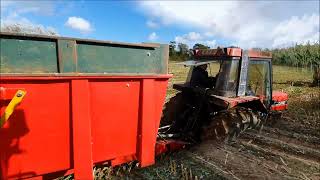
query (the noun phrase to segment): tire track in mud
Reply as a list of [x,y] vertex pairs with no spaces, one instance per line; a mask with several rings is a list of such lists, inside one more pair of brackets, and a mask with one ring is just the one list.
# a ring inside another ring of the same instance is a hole
[[[248,131],[244,133],[233,143],[227,144],[214,141],[208,141],[204,142],[198,146],[190,149],[190,157],[196,157],[195,159],[206,162],[210,167],[210,164],[214,164],[223,177],[230,179],[320,179],[320,141],[319,137],[315,136],[318,132],[310,131],[305,129],[300,132],[310,132],[308,135],[291,131],[292,126],[284,129],[266,127],[260,132],[253,130]],[[297,131],[298,127],[292,127]]]
[[[221,147],[217,147],[220,146],[212,142],[210,143],[195,149],[192,153],[193,156],[197,155],[206,160],[207,164],[211,163],[220,168],[223,176],[228,179],[283,179],[284,176],[280,176],[279,170],[270,168],[266,169],[268,167],[273,167],[277,164],[275,163],[260,157],[256,157],[254,153],[249,153],[243,150],[244,149],[239,143],[235,146],[224,145]],[[293,178],[288,176],[287,179]]]
[[[317,125],[301,124],[296,122],[292,122],[289,117],[284,117],[284,119],[280,120],[274,120],[276,121],[272,123],[267,127],[279,129],[289,132],[293,134],[297,134],[301,136],[301,137],[304,136],[320,137],[320,127]],[[319,118],[318,120],[320,120]]]
[[251,142],[258,146],[266,149],[267,148],[281,152],[284,152],[288,154],[297,156],[302,157],[306,159],[313,160],[317,162],[320,162],[320,152],[319,150],[304,146],[302,146],[299,144],[289,143],[282,140],[276,139],[260,134],[253,133],[247,132],[249,133],[245,133],[239,138],[242,140],[253,141]]
[[304,134],[298,133],[276,128],[273,128],[265,126],[261,132],[263,135],[277,139],[281,139],[285,141],[286,142],[298,144],[302,144],[301,145],[313,148],[317,148],[320,149],[320,137],[313,136],[309,136]]

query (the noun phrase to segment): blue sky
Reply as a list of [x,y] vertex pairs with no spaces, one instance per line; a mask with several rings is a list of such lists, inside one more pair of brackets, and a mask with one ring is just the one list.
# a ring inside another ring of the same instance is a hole
[[289,46],[295,43],[315,42],[319,40],[319,1],[197,1],[187,1],[183,2],[165,1],[54,1],[19,1],[1,0],[1,28],[14,24],[18,24],[28,27],[39,27],[44,31],[49,30],[57,32],[61,36],[75,37],[128,42],[154,42],[167,43],[173,40],[191,45],[198,42],[214,47],[220,45],[224,46],[235,45],[245,47],[276,47]]

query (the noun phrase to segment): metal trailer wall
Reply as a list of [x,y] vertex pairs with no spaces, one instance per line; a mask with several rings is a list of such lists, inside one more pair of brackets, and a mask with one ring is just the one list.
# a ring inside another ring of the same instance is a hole
[[75,172],[75,179],[93,179],[92,169],[94,165],[107,163],[113,166],[134,160],[138,160],[143,168],[154,163],[156,137],[168,82],[171,75],[167,74],[168,54],[168,46],[156,44],[127,44],[102,41],[97,41],[41,36],[29,36],[13,34],[1,34],[1,47],[0,116],[4,113],[5,109],[17,90],[25,90],[26,94],[23,100],[0,130],[0,179],[16,179],[29,178],[50,179]]

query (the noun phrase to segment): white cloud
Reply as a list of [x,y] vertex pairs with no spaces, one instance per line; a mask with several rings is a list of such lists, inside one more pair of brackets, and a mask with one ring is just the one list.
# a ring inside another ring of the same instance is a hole
[[295,17],[295,16],[288,20],[280,23],[275,27],[272,33],[272,35],[274,38],[273,45],[271,46],[275,47],[284,46],[289,46],[296,43],[296,42],[301,43],[307,42],[308,41],[312,42],[317,40],[318,42],[320,37],[319,34],[319,15],[314,14],[310,16],[306,15],[302,17]]
[[38,24],[29,20],[29,19],[19,15],[18,13],[14,12],[12,12],[12,13],[5,17],[1,18],[0,31],[5,32],[21,33],[30,34],[52,35],[59,35],[57,31],[52,27],[48,26],[45,26],[41,24]]
[[47,16],[51,16],[55,14],[56,12],[56,3],[53,1],[41,1],[37,0],[19,1],[13,1],[3,0],[0,2],[1,8],[1,12],[11,11],[12,14],[13,12],[19,14],[19,15],[29,13],[38,14]]
[[198,33],[194,32],[191,32],[187,34],[186,37],[191,40],[194,41],[200,40],[204,38]]
[[159,38],[157,34],[154,32],[153,32],[148,36],[148,40],[153,41],[158,39]]
[[155,21],[151,20],[148,20],[146,23],[147,27],[152,28],[157,28],[158,26],[158,25]]
[[90,22],[80,17],[69,17],[66,23],[64,24],[67,26],[71,28],[79,31],[84,34],[89,33],[93,30],[91,25]]
[[190,44],[192,42],[199,41],[203,39],[203,36],[199,34],[201,33],[192,32],[187,33],[189,34],[180,35],[182,36],[177,36],[175,37],[175,41],[181,43]]
[[205,41],[205,43],[204,44],[212,48],[213,48],[217,47],[217,43],[216,40],[210,40],[212,41],[208,40],[210,41]]
[[178,43],[182,43],[187,44],[191,49],[195,43],[198,43],[209,46],[209,47],[213,48],[217,46],[216,40],[207,40],[207,36],[205,35],[201,35],[200,33],[194,32],[190,32],[181,36],[177,36],[175,37],[175,41]]
[[15,2],[11,1],[0,1],[0,4],[1,10],[6,10],[8,6],[9,7],[10,6]]
[[[308,40],[314,41],[319,40],[319,1],[306,1],[302,2],[296,1],[274,1],[270,2],[262,1],[184,1],[183,3],[180,1],[138,1],[140,8],[145,12],[149,19],[153,19],[159,22],[163,25],[179,26],[180,28],[191,29],[198,32],[203,35],[205,40],[209,40],[213,37],[217,37],[225,39],[245,48],[254,47],[275,47],[291,43],[292,41],[299,42],[304,42]],[[180,38],[187,39],[181,35]],[[190,36],[188,39],[191,40]]]
[[32,21],[27,18],[26,19],[26,15],[40,15],[51,16],[55,14],[56,8],[56,4],[52,1],[35,1],[29,0],[31,1],[0,1],[1,20],[1,31],[7,32],[11,32],[31,34],[54,35],[59,35],[57,31],[52,27],[43,25]]

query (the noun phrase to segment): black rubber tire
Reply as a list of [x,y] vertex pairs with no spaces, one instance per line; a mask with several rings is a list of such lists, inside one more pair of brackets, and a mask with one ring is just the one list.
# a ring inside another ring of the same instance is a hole
[[160,123],[160,127],[166,126],[169,125],[174,125],[175,123],[175,122],[179,121],[179,116],[184,112],[187,107],[188,99],[185,98],[187,97],[183,95],[183,93],[179,92],[181,93],[178,93],[173,97],[166,103],[165,103]]

